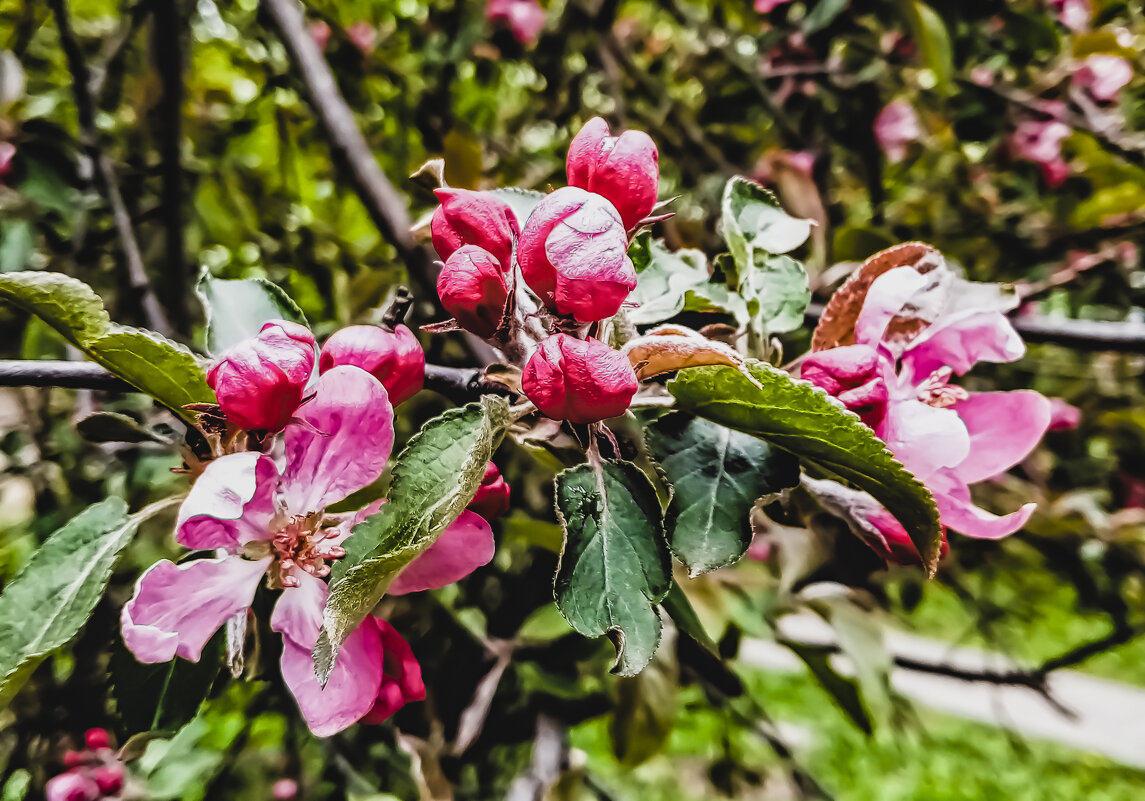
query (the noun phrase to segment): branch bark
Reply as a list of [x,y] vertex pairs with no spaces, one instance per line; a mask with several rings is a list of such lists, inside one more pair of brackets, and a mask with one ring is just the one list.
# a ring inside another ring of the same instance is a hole
[[95,186],[110,207],[114,224],[124,257],[128,285],[137,298],[148,326],[158,332],[169,336],[172,332],[171,326],[150,285],[139,246],[133,231],[130,215],[119,189],[111,162],[100,146],[95,119],[95,109],[90,72],[81,48],[72,28],[66,0],[47,0],[56,21],[61,43],[72,79],[81,143],[93,166]]
[[434,260],[427,248],[415,244],[410,233],[411,221],[405,202],[384,174],[372,153],[328,65],[308,29],[300,5],[294,0],[262,0],[261,5],[280,37],[301,79],[336,160],[342,164],[355,191],[383,236],[391,243],[407,266],[411,282],[416,285],[418,297],[436,298]]

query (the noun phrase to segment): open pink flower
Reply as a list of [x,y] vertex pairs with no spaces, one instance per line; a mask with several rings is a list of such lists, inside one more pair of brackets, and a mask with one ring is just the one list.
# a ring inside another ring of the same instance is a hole
[[1072,76],[1074,83],[1087,90],[1094,99],[1103,102],[1111,102],[1115,100],[1122,89],[1133,79],[1133,67],[1127,59],[1114,55],[1097,53],[1087,57],[1080,68]]
[[1069,126],[1058,120],[1027,120],[1020,123],[1010,137],[1009,142],[1010,149],[1015,157],[1031,161],[1038,165],[1047,184],[1051,187],[1059,186],[1069,174],[1068,164],[1064,161],[1061,150],[1062,143],[1071,133]]
[[[345,555],[341,545],[353,526],[377,507],[343,515],[326,513],[325,508],[380,478],[393,446],[393,411],[382,383],[364,370],[348,365],[331,368],[319,377],[313,399],[298,408],[284,431],[286,465],[281,469],[266,453],[246,452],[225,455],[209,463],[181,507],[177,522],[176,541],[192,550],[213,551],[214,558],[156,563],[139,578],[133,598],[123,607],[121,623],[125,643],[141,662],[165,662],[177,656],[197,662],[209,638],[229,620],[246,615],[263,576],[272,589],[282,589],[271,619],[271,628],[283,635],[282,674],[310,727],[318,736],[328,736],[369,715],[386,694],[385,708],[392,707],[392,693],[387,692],[387,650],[402,651],[400,636],[370,616],[347,639],[325,689],[317,683],[310,656],[321,629],[330,562]],[[493,539],[488,524],[477,515],[466,511],[431,546],[394,581],[395,592],[434,588],[456,581],[493,557]],[[417,698],[416,682],[408,681],[404,698]]]
[[1006,516],[997,517],[972,504],[968,485],[999,475],[1021,461],[1037,445],[1051,422],[1051,405],[1045,397],[1033,391],[971,393],[950,383],[952,376],[966,374],[978,361],[1009,362],[1024,356],[1024,344],[999,308],[948,304],[917,332],[909,337],[890,323],[925,292],[934,278],[907,266],[888,271],[872,283],[855,326],[855,345],[814,353],[804,361],[802,376],[828,391],[868,420],[898,459],[934,493],[943,525],[970,537],[997,539],[1008,535],[1025,525],[1036,505],[1031,503]]
[[1082,30],[1088,26],[1092,11],[1089,0],[1049,0],[1049,7],[1057,12],[1060,22],[1067,28],[1074,31]]
[[531,44],[537,39],[545,24],[545,11],[537,0],[488,0],[486,15],[491,22],[508,26],[516,40],[523,44]]
[[922,131],[917,113],[911,104],[902,100],[896,100],[885,106],[874,119],[874,135],[889,161],[893,163],[901,161],[906,157],[908,146],[922,137]]

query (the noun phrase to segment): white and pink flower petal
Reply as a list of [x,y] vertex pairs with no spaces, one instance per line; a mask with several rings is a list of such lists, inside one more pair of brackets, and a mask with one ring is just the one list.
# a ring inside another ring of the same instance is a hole
[[125,643],[139,661],[147,663],[165,662],[179,656],[197,663],[206,643],[227,620],[249,608],[260,581],[270,563],[271,559],[247,560],[234,555],[218,559],[196,560],[177,565],[165,560],[156,563],[139,578],[133,596],[121,610],[121,631]]
[[478,514],[465,510],[438,538],[427,550],[411,562],[392,582],[387,592],[391,595],[399,595],[442,587],[460,580],[491,560],[495,551],[494,537],[489,524]]
[[957,375],[964,375],[979,361],[1005,363],[1019,360],[1025,353],[1025,344],[1005,315],[998,311],[989,310],[954,315],[937,321],[913,340],[902,358],[904,368],[909,370],[916,380],[923,379],[938,369],[949,366]]
[[371,483],[381,476],[389,457],[394,440],[393,411],[384,387],[376,378],[358,367],[345,365],[331,368],[318,379],[314,398],[298,409],[295,418],[285,429],[286,461],[283,484],[287,506],[295,515],[318,511]]
[[176,528],[176,540],[191,550],[203,550],[220,548],[235,549],[250,541],[269,539],[270,522],[275,512],[274,497],[278,480],[278,470],[270,457],[254,452],[241,452],[222,456],[210,462],[194,484],[180,508]]
[[953,408],[967,428],[970,439],[970,449],[967,457],[953,468],[954,474],[962,481],[968,484],[992,478],[1012,467],[1026,457],[1038,444],[1050,426],[1053,407],[1048,399],[1033,390],[1006,392],[974,393]]
[[1001,539],[1021,529],[1031,517],[1036,508],[1036,503],[1026,503],[1015,512],[1002,516],[994,515],[975,505],[971,499],[969,487],[955,476],[952,471],[944,470],[934,475],[927,483],[934,495],[944,526],[966,536],[981,539]]

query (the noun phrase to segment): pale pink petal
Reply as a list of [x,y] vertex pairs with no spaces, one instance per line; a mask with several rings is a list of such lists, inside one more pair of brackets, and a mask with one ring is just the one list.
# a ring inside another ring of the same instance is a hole
[[409,645],[389,623],[376,618],[372,618],[380,633],[384,651],[384,665],[383,676],[377,701],[361,722],[375,724],[380,723],[387,719],[403,706],[408,703],[424,700],[426,692],[420,667]]
[[908,368],[916,381],[922,380],[939,368],[949,366],[958,375],[966,374],[978,361],[1005,363],[1020,359],[1025,353],[1024,343],[1004,314],[996,311],[978,311],[944,317],[923,331],[911,343],[902,358],[904,368]]
[[1009,535],[1022,528],[1036,509],[1036,503],[1027,503],[1018,510],[1005,516],[994,515],[974,505],[971,499],[968,486],[954,475],[953,471],[943,470],[930,477],[926,483],[934,495],[944,526],[966,536],[982,539],[999,539]]
[[1062,398],[1055,397],[1049,399],[1051,407],[1051,415],[1049,425],[1049,430],[1054,431],[1073,429],[1079,426],[1081,419],[1081,410],[1077,407],[1070,404]]
[[284,589],[272,616],[272,629],[283,633],[282,674],[312,732],[319,737],[330,736],[354,724],[370,711],[375,703],[381,686],[383,667],[383,651],[381,634],[369,618],[353,632],[343,644],[325,688],[320,685],[314,671],[312,650],[318,638],[323,606],[329,591],[324,582],[308,574],[298,573],[300,587]]
[[966,459],[970,450],[970,439],[965,425],[954,410],[937,408],[915,400],[903,400],[890,403],[885,417],[877,432],[900,462],[918,478],[925,483],[932,473],[942,468],[958,465]]
[[256,452],[241,452],[222,456],[210,462],[194,484],[180,508],[176,528],[176,540],[189,549],[198,550],[221,548],[237,548],[250,541],[269,539],[269,523],[274,514],[274,496],[278,479],[277,468],[269,457]]
[[897,315],[912,296],[927,285],[929,278],[910,267],[898,267],[888,271],[872,282],[864,301],[863,306],[855,325],[855,340],[856,344],[877,345],[882,338],[891,319]]
[[413,561],[394,579],[387,592],[392,595],[400,595],[423,590],[439,588],[460,580],[492,559],[495,549],[493,534],[489,524],[477,514],[466,510],[439,537],[433,545]]
[[298,409],[295,419],[285,429],[287,467],[282,478],[287,506],[295,515],[318,511],[376,480],[384,471],[394,440],[393,411],[383,384],[359,367],[346,365],[332,368],[319,378],[314,399]]
[[953,472],[962,481],[969,484],[991,478],[1007,470],[1023,459],[1034,449],[1049,427],[1051,415],[1051,405],[1048,399],[1034,391],[1024,391],[977,393],[953,407],[966,426],[970,437],[970,451],[965,460],[953,467]]
[[196,560],[177,565],[165,560],[156,563],[139,578],[132,598],[124,605],[121,615],[121,629],[124,642],[140,662],[148,663],[167,662],[177,655],[194,662],[199,660],[203,648],[215,632],[229,619],[249,608],[260,581],[270,564],[270,559],[248,560],[231,556],[226,558]]

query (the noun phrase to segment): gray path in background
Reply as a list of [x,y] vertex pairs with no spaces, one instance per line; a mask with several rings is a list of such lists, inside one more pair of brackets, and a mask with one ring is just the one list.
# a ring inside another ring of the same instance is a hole
[[[1073,716],[1054,707],[1036,691],[1022,687],[965,682],[958,679],[896,668],[891,675],[895,690],[920,705],[952,715],[1011,730],[1023,736],[1054,741],[1084,751],[1100,754],[1129,766],[1145,769],[1145,690],[1069,670],[1052,673],[1048,683],[1052,694]],[[1016,668],[1015,663],[1002,655],[948,644],[889,629],[885,634],[887,647],[894,655],[971,670],[1004,670]],[[803,671],[804,665],[789,649],[768,640],[750,639],[742,643],[739,660],[746,665],[784,672]],[[793,640],[812,643],[833,643],[831,627],[814,615],[794,615],[783,618],[783,634]]]

